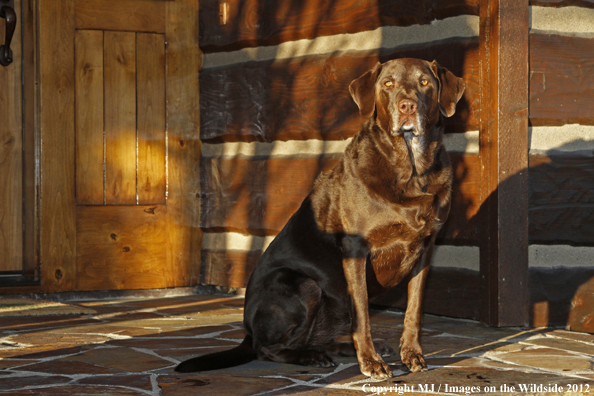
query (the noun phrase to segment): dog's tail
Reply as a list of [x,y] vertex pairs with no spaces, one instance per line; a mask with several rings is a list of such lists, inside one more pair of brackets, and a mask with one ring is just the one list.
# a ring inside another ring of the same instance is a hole
[[238,366],[247,363],[256,359],[257,355],[252,346],[252,337],[247,335],[241,344],[236,347],[229,350],[214,353],[192,358],[181,363],[175,368],[175,371],[182,372],[186,372],[207,371],[232,367]]

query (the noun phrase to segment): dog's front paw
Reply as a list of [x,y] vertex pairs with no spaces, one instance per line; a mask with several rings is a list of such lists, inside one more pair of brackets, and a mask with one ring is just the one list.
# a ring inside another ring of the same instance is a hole
[[368,358],[364,358],[359,361],[361,372],[365,375],[371,377],[372,379],[376,379],[380,380],[387,379],[392,377],[392,371],[389,367],[378,354],[374,354],[376,355]]
[[400,354],[402,362],[411,372],[427,371],[427,366],[423,357],[421,348],[418,344],[416,347],[412,346],[406,346],[402,345],[400,350]]

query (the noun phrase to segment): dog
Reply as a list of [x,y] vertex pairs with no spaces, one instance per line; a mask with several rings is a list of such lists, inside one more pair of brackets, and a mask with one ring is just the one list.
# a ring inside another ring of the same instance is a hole
[[[419,338],[422,320],[422,297],[436,235],[447,218],[450,208],[453,173],[448,155],[442,142],[445,117],[452,116],[465,88],[464,82],[436,62],[405,58],[378,64],[348,85],[349,90],[365,121],[346,149],[335,169],[318,176],[311,192],[259,260],[248,282],[245,299],[244,324],[247,335],[241,344],[233,349],[190,359],[175,367],[178,372],[204,371],[240,365],[255,359],[302,365],[334,366],[331,355],[356,356],[362,373],[375,379],[392,378],[392,372],[381,356],[395,353],[389,346],[372,342],[368,309],[369,298],[408,279],[408,299],[400,345],[402,363],[412,372],[427,370]],[[348,332],[354,343],[338,343],[334,338]]]

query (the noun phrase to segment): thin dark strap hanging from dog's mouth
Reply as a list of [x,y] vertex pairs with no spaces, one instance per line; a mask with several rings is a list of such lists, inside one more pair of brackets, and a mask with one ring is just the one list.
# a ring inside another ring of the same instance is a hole
[[413,132],[404,132],[403,135],[408,151],[410,161],[411,161],[412,168],[412,172],[411,177],[409,180],[413,178],[413,177],[417,177],[417,173],[414,156],[411,146],[411,141],[414,136]]

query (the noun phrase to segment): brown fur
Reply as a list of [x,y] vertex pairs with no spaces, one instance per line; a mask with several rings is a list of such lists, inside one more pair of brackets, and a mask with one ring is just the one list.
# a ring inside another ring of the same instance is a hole
[[[248,334],[242,346],[250,345],[259,359],[300,364],[332,365],[332,360],[326,353],[356,354],[362,373],[375,378],[391,378],[391,371],[380,355],[391,353],[390,348],[372,341],[368,311],[368,298],[378,291],[395,286],[409,275],[408,300],[400,351],[403,363],[412,371],[426,370],[419,339],[421,324],[423,291],[435,239],[449,212],[453,174],[448,155],[442,143],[443,117],[452,115],[464,89],[463,81],[437,64],[415,59],[399,59],[377,65],[350,84],[350,91],[366,121],[346,149],[341,161],[334,169],[319,176],[311,193],[267,250],[257,265],[247,287],[244,323]],[[344,330],[350,330],[355,347],[336,344],[333,338]],[[192,371],[200,357],[181,364],[181,371]]]

